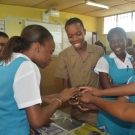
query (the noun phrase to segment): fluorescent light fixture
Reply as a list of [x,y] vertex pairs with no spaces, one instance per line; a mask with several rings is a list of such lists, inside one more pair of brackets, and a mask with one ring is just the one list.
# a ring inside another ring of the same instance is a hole
[[109,9],[109,6],[97,3],[90,1],[87,0],[86,3],[87,4],[93,6],[104,8]]

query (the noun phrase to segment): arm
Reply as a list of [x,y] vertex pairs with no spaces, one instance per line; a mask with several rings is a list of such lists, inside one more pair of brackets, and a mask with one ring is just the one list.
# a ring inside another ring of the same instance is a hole
[[53,114],[61,104],[61,103],[66,101],[72,97],[72,96],[76,95],[76,92],[79,91],[75,88],[70,88],[72,89],[67,89],[63,90],[59,95],[58,93],[57,99],[53,100],[49,105],[43,108],[40,108],[42,107],[38,104],[28,107],[25,108],[25,109],[28,119],[29,122],[32,127],[37,128],[42,127],[40,126],[44,125]]
[[70,88],[69,81],[69,79],[63,79],[63,84],[64,88]]
[[91,96],[91,95],[87,93],[87,94],[84,95],[80,98],[82,102],[88,103],[92,103],[94,104],[103,110],[120,119],[126,121],[135,122],[135,118],[133,117],[135,110],[135,103],[126,103],[115,101],[107,100],[97,97]]
[[101,57],[98,61],[94,70],[98,75],[99,73],[99,79],[102,89],[105,89],[120,86],[117,84],[113,84],[113,81],[110,81],[109,73],[110,67],[110,66],[107,60],[103,57]]
[[131,95],[135,95],[135,83],[130,83],[132,84],[128,84],[118,87],[106,89],[102,92],[99,94],[102,96],[106,95],[107,96],[120,96]]
[[103,90],[104,89],[115,87],[119,86],[121,85],[115,84],[113,84],[110,80],[107,73],[101,72],[99,72],[99,80]]
[[[119,84],[114,84],[109,80],[112,79],[108,77],[108,74],[100,72],[99,75],[100,85],[101,83],[102,89],[106,89],[120,86]],[[130,101],[126,98],[122,96],[119,96],[119,98],[118,96],[116,100],[118,100],[124,102],[128,102]],[[117,96],[119,95],[115,95]]]
[[47,103],[47,104],[51,103],[51,101],[55,98],[57,98],[58,94],[53,94],[51,95],[43,95],[41,98],[43,103]]
[[47,107],[41,108],[42,107],[38,104],[39,105],[35,105],[30,107],[25,108],[25,109],[27,116],[28,120],[30,124],[33,128],[38,128],[44,125],[53,114],[57,109],[59,106],[60,105],[58,101],[54,101],[56,102],[53,102],[49,105]]
[[97,96],[124,96],[131,95],[135,95],[135,82],[128,84],[113,88],[112,88],[101,90],[91,87],[85,86],[79,88],[82,89],[84,91],[89,91],[92,95]]

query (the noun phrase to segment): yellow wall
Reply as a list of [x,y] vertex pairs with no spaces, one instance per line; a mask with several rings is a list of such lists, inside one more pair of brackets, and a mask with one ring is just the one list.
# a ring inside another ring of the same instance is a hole
[[[20,35],[20,33],[23,27],[24,27],[24,23],[20,20],[19,19],[19,18],[23,20],[24,19],[34,20],[38,20],[42,21],[42,12],[46,11],[43,9],[32,8],[17,6],[5,5],[1,5],[0,3],[0,10],[3,12],[0,12],[0,19],[4,19],[6,16],[11,17],[10,19],[6,20],[6,32],[10,37],[14,35]],[[81,19],[82,20],[87,31],[96,32],[97,30],[97,18],[95,17],[86,16],[77,14],[73,14],[64,12],[60,12],[60,17],[50,17],[50,22],[56,22],[53,20],[55,20],[60,23],[63,24],[71,17],[77,17]],[[12,17],[18,18],[18,20],[16,19],[12,19],[13,18]],[[22,23],[19,23],[20,22]]]

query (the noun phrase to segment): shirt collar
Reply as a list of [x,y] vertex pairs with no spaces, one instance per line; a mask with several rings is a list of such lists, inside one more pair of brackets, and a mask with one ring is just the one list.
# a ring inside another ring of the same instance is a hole
[[[22,57],[28,59],[26,60],[30,60],[27,56],[21,53],[12,53],[10,61],[7,62],[6,65],[10,64],[11,62],[17,58]],[[3,62],[4,67],[5,66],[5,62]]]
[[30,60],[30,58],[25,55],[21,53],[12,53],[11,60],[12,61],[16,59],[16,58],[23,57],[27,59],[28,60]]
[[[69,55],[75,55],[77,53],[74,47],[72,45],[69,51]],[[87,44],[86,52],[91,53],[93,53],[93,49],[92,45]],[[87,43],[87,42],[86,41],[86,43]]]
[[[113,51],[109,56],[111,58],[117,58],[117,57]],[[127,58],[131,58],[132,56],[133,55],[129,55],[126,51],[126,56]]]

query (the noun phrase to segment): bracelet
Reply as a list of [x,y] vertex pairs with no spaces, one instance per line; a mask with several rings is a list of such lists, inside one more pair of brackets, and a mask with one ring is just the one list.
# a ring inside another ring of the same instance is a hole
[[56,100],[60,102],[59,108],[62,104],[62,101],[60,99],[56,98],[55,98],[50,102],[54,102],[52,101]]

